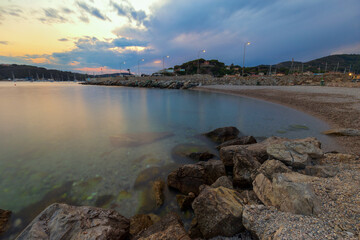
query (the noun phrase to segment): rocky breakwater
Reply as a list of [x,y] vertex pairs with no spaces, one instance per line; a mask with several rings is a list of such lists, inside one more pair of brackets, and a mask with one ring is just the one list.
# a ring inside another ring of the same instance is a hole
[[[168,175],[167,185],[180,192],[176,198],[182,211],[193,211],[193,218],[190,228],[186,231],[178,215],[172,212],[161,218],[153,214],[135,216],[130,219],[125,218],[115,211],[89,207],[74,207],[62,204],[51,205],[32,222],[17,239],[155,239],[159,240],[172,239],[225,239],[229,237],[233,239],[359,239],[360,223],[360,163],[359,156],[337,153],[324,153],[321,148],[321,144],[316,138],[291,139],[272,137],[258,143],[252,136],[239,137],[240,131],[232,126],[215,130],[205,135],[219,144],[217,148],[220,152],[220,159],[211,159],[181,166]],[[160,187],[155,189],[158,193],[164,187]]]

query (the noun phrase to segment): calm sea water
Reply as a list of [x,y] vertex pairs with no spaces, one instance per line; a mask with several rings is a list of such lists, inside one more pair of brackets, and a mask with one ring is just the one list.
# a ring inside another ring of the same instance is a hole
[[[128,218],[136,213],[155,212],[161,215],[170,210],[177,207],[172,193],[166,190],[167,201],[163,207],[156,208],[151,196],[150,185],[151,181],[158,178],[166,179],[167,173],[182,163],[189,162],[176,154],[184,149],[211,149],[215,146],[198,135],[222,126],[236,126],[245,135],[252,135],[260,139],[274,135],[292,138],[299,138],[311,136],[317,137],[326,145],[332,145],[331,140],[319,133],[329,128],[324,122],[298,111],[278,105],[252,99],[212,93],[189,91],[89,86],[65,83],[24,83],[18,82],[16,87],[13,83],[0,83],[0,208],[13,211],[12,228],[9,234],[15,234],[26,226],[31,219],[48,205],[54,202],[64,202],[81,205],[90,205],[115,209]],[[189,213],[183,213],[183,217],[188,217]]]

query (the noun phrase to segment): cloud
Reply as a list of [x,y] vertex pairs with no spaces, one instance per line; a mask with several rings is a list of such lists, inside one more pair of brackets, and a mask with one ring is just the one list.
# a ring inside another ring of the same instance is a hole
[[0,23],[1,25],[1,20],[3,20],[9,17],[26,18],[22,9],[20,8],[22,7],[14,6],[7,6],[3,7],[3,5],[0,9]]
[[68,8],[64,7],[60,9],[62,10],[62,12],[67,14],[71,14],[75,12],[71,10]]
[[106,21],[106,20],[111,21],[108,17],[100,12],[100,10],[94,7],[90,6],[84,2],[77,2],[77,5],[83,10],[89,14],[96,17],[97,18]]
[[61,42],[65,42],[70,41],[66,38],[61,38],[57,40]]
[[137,25],[139,25],[144,24],[145,20],[147,17],[146,13],[142,10],[135,10],[133,6],[128,1],[124,1],[122,2],[127,4],[118,4],[112,1],[111,0],[111,4],[116,11],[119,16],[127,17],[130,22],[135,21]]
[[61,13],[59,13],[59,10],[52,8],[44,8],[43,10],[44,16],[38,19],[43,23],[48,23],[46,24],[57,23],[63,23],[68,22],[68,19],[63,17]]
[[8,45],[10,43],[7,41],[0,41],[0,44],[3,45]]
[[120,38],[114,39],[112,43],[115,45],[113,46],[120,47],[137,46],[146,46],[147,44],[148,43],[138,40],[134,39],[130,39],[122,37]]

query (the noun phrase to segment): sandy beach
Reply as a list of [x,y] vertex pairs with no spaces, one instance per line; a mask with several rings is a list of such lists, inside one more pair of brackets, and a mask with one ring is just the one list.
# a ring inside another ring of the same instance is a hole
[[[351,128],[360,129],[360,88],[331,87],[311,86],[250,86],[228,85],[211,85],[209,86],[203,86],[195,88],[195,90],[217,92],[238,95],[260,99],[284,105],[305,112],[321,119],[329,124],[333,128]],[[351,137],[337,136],[335,140],[349,153],[356,154],[360,154],[360,137]]]

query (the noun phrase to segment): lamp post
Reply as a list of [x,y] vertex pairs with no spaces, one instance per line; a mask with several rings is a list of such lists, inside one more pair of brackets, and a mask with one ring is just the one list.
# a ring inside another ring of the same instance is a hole
[[165,71],[165,58],[169,58],[169,56],[163,56],[163,68]]
[[140,77],[140,62],[143,61],[144,61],[144,59],[140,59],[139,61],[138,59],[138,74]]
[[246,42],[244,45],[244,50],[243,59],[243,63],[242,76],[244,76],[244,72],[245,62],[245,58],[246,46],[251,44],[249,43],[251,42]]
[[201,52],[205,53],[207,51],[203,50],[200,50],[198,53],[198,63],[197,74],[201,73],[200,72],[200,61],[199,63],[200,57],[200,53],[203,53]]

